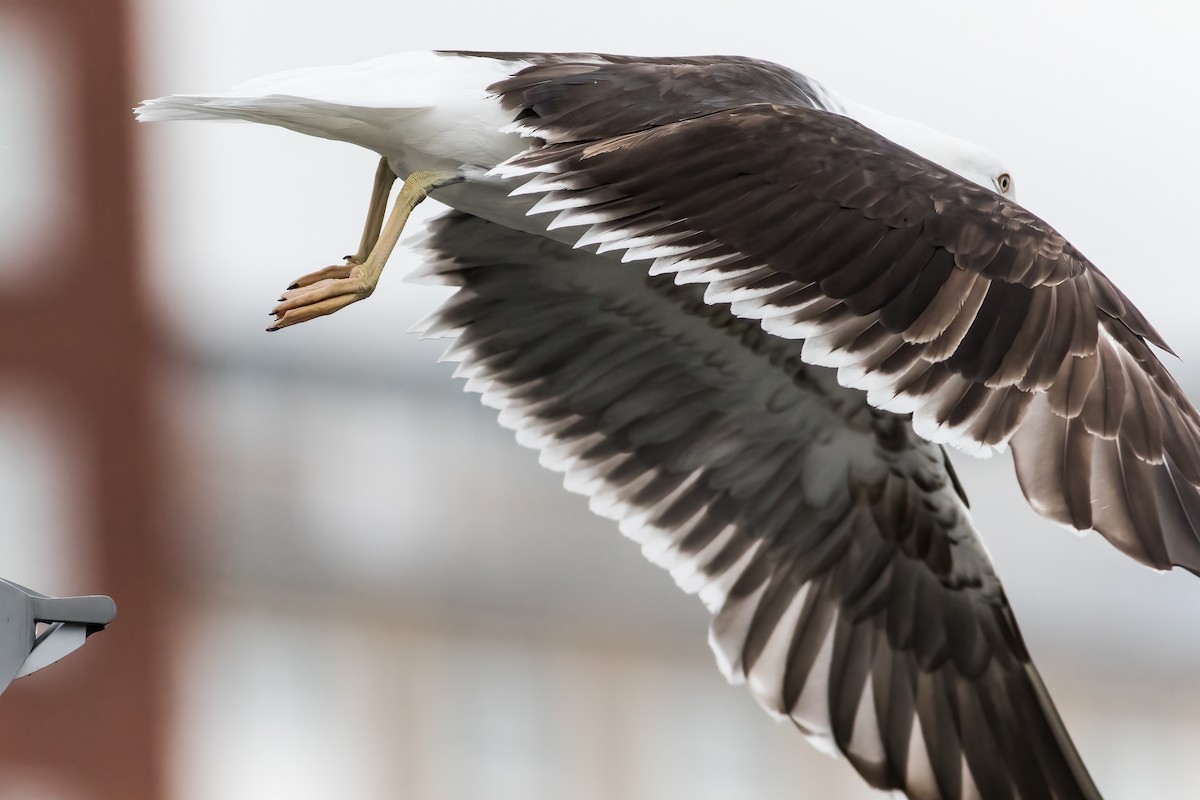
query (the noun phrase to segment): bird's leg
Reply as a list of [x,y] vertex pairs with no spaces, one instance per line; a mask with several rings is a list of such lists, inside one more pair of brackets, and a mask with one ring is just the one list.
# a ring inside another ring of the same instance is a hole
[[367,217],[358,249],[355,255],[346,260],[362,265],[369,256],[379,238],[386,212],[387,201],[397,176],[391,168],[387,157],[381,157],[375,178]]
[[361,265],[365,262],[379,237],[386,211],[386,205],[393,185],[397,177],[391,168],[387,158],[381,156],[376,173],[368,212],[357,253],[345,257],[345,263],[330,266],[303,276],[287,287],[289,290],[309,286],[328,278],[348,278],[353,265]]
[[434,189],[464,180],[459,172],[421,171],[413,173],[406,178],[399,192],[391,214],[383,225],[384,212],[389,192],[397,176],[382,158],[376,176],[369,210],[358,253],[347,258],[345,264],[332,266],[301,277],[291,285],[271,312],[276,319],[267,330],[272,331],[332,313],[373,293],[386,262],[394,248],[412,210]]

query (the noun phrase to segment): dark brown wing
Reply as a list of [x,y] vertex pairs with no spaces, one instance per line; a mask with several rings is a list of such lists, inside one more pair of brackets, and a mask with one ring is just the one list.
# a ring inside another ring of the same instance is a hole
[[668,278],[646,279],[641,269],[455,213],[436,222],[429,245],[440,260],[423,274],[461,289],[428,323],[428,331],[458,336],[448,355],[523,443],[539,450],[543,464],[564,473],[567,487],[590,496],[592,510],[619,521],[622,531],[715,613],[709,639],[727,678],[744,683],[764,709],[794,721],[815,743],[843,752],[869,783],[925,800],[1099,798],[1023,645],[1016,623],[940,447],[915,437],[907,419],[869,408],[861,392],[837,385],[834,370],[802,364],[799,343],[777,338],[702,301],[700,287],[675,287]]
[[1179,565],[1200,572],[1200,417],[1146,343],[1167,345],[1117,288],[1047,224],[1006,198],[977,186],[844,117],[806,108],[756,105],[597,142],[542,147],[496,168],[504,176],[533,176],[519,191],[545,194],[535,211],[563,209],[551,226],[591,225],[580,241],[627,249],[626,259],[655,259],[650,274],[674,273],[676,282],[705,282],[707,303],[728,303],[738,317],[758,319],[770,334],[805,340],[803,355],[808,362],[838,368],[841,382],[867,391],[872,406],[912,416],[916,431],[929,439],[971,449],[1012,444],[1023,490],[1037,512],[1078,529],[1095,528],[1125,553],[1158,569]]
[[770,62],[737,56],[647,57],[575,53],[497,53],[454,51],[456,55],[526,62],[531,64],[508,79],[487,87],[515,117],[512,129],[553,143],[603,139],[753,103],[769,103],[826,109],[825,91],[815,82],[794,70]]

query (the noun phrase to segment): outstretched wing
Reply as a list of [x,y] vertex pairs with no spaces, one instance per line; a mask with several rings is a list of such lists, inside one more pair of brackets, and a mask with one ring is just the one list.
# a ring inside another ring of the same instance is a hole
[[560,211],[549,227],[589,225],[579,242],[626,250],[625,260],[653,259],[651,275],[673,274],[677,283],[706,283],[705,302],[724,305],[777,337],[802,339],[805,362],[836,368],[842,384],[866,390],[872,406],[912,417],[915,431],[932,441],[980,450],[1011,443],[1024,495],[1040,514],[1080,530],[1094,528],[1125,553],[1158,569],[1179,565],[1200,573],[1200,417],[1147,344],[1167,346],[1125,296],[1051,227],[1015,203],[957,176],[842,116],[798,106],[753,105],[599,141],[539,147],[496,168],[501,175],[532,177],[516,193],[543,193],[534,211]]
[[1037,674],[941,447],[914,436],[908,419],[870,407],[861,392],[839,386],[833,370],[802,363],[801,343],[779,338],[704,302],[698,287],[674,285],[668,277],[647,278],[641,269],[458,213],[437,220],[429,244],[436,258],[422,276],[462,288],[426,324],[426,333],[458,336],[448,355],[522,443],[540,450],[542,463],[565,474],[566,487],[590,496],[591,509],[612,519],[687,591],[697,593],[715,614],[709,638],[724,674],[746,684],[761,706],[796,723],[811,739],[844,753],[870,784],[929,799],[1099,798]]
[[837,111],[837,103],[819,83],[789,68],[767,61],[735,56],[641,57],[586,53],[504,53],[453,51],[453,55],[483,58],[528,65],[506,79],[486,87],[515,118],[509,130],[554,143],[602,139],[696,117],[751,103],[772,103]]

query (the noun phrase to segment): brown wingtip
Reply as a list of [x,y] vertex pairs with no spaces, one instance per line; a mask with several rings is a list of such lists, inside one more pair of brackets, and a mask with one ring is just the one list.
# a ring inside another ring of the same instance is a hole
[[1121,319],[1129,329],[1152,345],[1178,359],[1178,354],[1168,345],[1163,337],[1145,317],[1130,304],[1129,308],[1135,316],[1132,320],[1128,317]]

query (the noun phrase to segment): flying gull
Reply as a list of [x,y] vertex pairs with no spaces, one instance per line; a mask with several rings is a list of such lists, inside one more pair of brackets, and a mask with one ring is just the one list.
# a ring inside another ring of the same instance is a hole
[[[591,54],[438,52],[395,55],[351,66],[308,69],[268,76],[219,95],[175,95],[145,102],[136,111],[141,120],[239,118],[360,145],[380,154],[367,222],[355,256],[293,282],[273,310],[272,331],[328,314],[370,295],[413,207],[431,192],[453,209],[431,224],[420,278],[459,289],[423,326],[428,335],[457,337],[448,354],[504,424],[608,518],[714,613],[709,638],[722,673],[825,750],[841,753],[872,786],[930,800],[1100,797],[1032,663],[943,446],[979,453],[1011,448],[1023,495],[1040,515],[1078,530],[1093,530],[1150,568],[1200,570],[1200,417],[1150,346],[1170,352],[1162,338],[1117,287],[1049,225],[1017,204],[1012,174],[995,158],[976,146],[857,104],[791,69],[735,57],[644,58]],[[405,176],[390,217],[385,206],[397,176]]]

